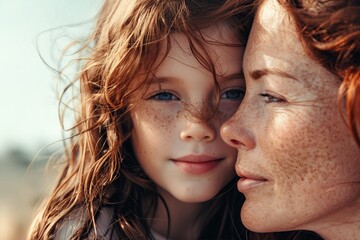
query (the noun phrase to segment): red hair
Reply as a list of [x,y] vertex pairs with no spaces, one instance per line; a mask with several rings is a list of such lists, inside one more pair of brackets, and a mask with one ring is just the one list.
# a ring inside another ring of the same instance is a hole
[[340,78],[341,84],[339,90],[339,98],[340,106],[345,108],[345,116],[346,122],[356,142],[360,147],[360,13],[360,2],[355,0],[325,0],[321,1],[313,0],[284,0],[283,5],[289,12],[292,16],[306,51],[310,57],[317,61],[328,70]]

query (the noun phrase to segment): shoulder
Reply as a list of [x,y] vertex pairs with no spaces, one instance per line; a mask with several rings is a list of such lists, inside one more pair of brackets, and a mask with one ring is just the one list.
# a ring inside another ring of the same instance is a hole
[[73,234],[85,224],[87,218],[85,212],[82,208],[77,208],[77,209],[73,211],[62,220],[59,223],[56,228],[55,233],[55,235],[54,240],[70,239]]
[[[96,225],[97,239],[107,240],[118,239],[120,236],[118,229],[118,224],[114,210],[114,208],[110,207],[102,207],[96,216]],[[89,218],[83,207],[74,211],[61,222],[57,228],[55,234],[55,240],[70,239],[73,234],[80,229],[84,227],[87,223]],[[88,235],[88,239],[93,239],[95,231],[93,227]]]

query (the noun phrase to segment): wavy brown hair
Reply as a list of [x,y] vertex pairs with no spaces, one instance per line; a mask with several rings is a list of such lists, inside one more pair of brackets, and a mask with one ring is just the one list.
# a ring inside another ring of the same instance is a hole
[[[145,220],[149,213],[143,211],[143,201],[149,201],[154,208],[149,210],[154,212],[159,200],[163,201],[156,191],[155,185],[142,170],[134,156],[129,139],[132,128],[132,122],[129,111],[142,97],[150,83],[152,74],[157,68],[156,61],[159,57],[160,46],[166,46],[167,53],[171,47],[170,35],[176,31],[186,35],[192,52],[199,62],[213,74],[215,83],[215,68],[203,43],[222,44],[227,43],[208,42],[202,34],[200,30],[216,23],[225,22],[236,34],[244,47],[252,20],[252,1],[244,0],[106,0],[97,17],[97,22],[91,36],[82,44],[77,61],[81,67],[78,78],[66,87],[63,93],[62,104],[71,89],[79,88],[73,104],[76,117],[74,126],[70,129],[71,135],[65,143],[64,166],[56,186],[35,220],[28,239],[51,239],[71,217],[78,218],[77,225],[72,234],[71,239],[98,238],[97,218],[103,208],[112,207],[114,228],[123,239],[152,239],[151,234]],[[245,232],[238,215],[244,198],[237,191],[234,178],[212,202],[204,229],[200,239],[239,239],[242,235],[251,234]],[[262,239],[257,234],[253,239]]]
[[354,0],[279,0],[292,16],[305,49],[308,55],[318,62],[328,70],[340,78],[341,84],[339,91],[339,101],[341,107],[345,106],[345,120],[356,142],[360,147],[360,13],[360,1]]

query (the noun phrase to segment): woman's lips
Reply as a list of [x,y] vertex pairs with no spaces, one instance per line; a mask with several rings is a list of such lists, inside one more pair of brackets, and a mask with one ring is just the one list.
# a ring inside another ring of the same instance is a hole
[[203,174],[215,168],[224,158],[216,158],[205,155],[188,155],[180,158],[172,159],[176,166],[177,166],[184,172],[188,174]]
[[258,187],[263,184],[267,182],[268,180],[260,176],[254,174],[246,173],[238,173],[238,174],[240,177],[239,181],[238,179],[237,187],[239,191],[244,193],[254,188]]

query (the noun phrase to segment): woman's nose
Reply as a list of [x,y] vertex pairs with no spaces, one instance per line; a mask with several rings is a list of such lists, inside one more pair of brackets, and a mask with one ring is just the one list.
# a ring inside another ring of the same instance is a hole
[[255,138],[251,128],[251,124],[247,124],[249,120],[245,114],[247,114],[243,111],[241,111],[241,106],[236,113],[228,120],[223,124],[220,130],[221,136],[226,143],[231,146],[240,150],[249,150],[255,147]]

